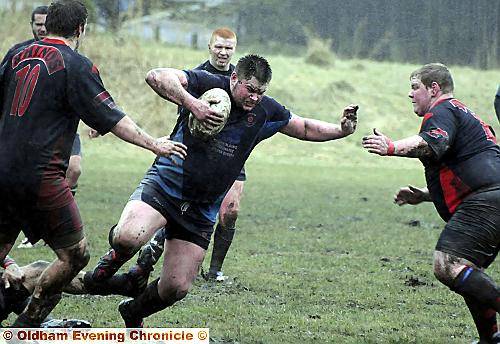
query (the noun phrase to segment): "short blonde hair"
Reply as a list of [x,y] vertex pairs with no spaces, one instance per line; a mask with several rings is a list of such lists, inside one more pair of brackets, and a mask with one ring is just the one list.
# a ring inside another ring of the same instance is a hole
[[230,29],[226,27],[222,27],[213,31],[213,32],[210,39],[210,44],[212,44],[216,37],[217,36],[218,36],[225,39],[233,39],[237,42],[237,38],[235,33]]

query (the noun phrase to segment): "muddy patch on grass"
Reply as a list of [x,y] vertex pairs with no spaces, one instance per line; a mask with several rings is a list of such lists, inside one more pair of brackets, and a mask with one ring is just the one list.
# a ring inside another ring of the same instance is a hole
[[405,282],[405,286],[413,287],[413,288],[425,286],[434,286],[434,284],[426,281],[422,278],[417,276],[406,276]]

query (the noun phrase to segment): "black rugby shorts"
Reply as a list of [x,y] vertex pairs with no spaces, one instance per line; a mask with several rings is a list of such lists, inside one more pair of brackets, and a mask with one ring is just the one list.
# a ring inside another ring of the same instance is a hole
[[458,207],[456,211],[446,225],[440,236],[436,246],[436,250],[451,254],[458,257],[467,259],[479,267],[488,267],[495,259],[499,251],[500,239],[500,186],[469,195]]
[[165,228],[165,235],[167,240],[173,239],[177,239],[193,243],[206,250],[208,248],[212,234],[214,230],[214,224],[204,217],[195,203],[192,203],[171,197],[161,190],[154,181],[148,180],[147,182],[143,181],[137,188],[131,196],[129,200],[139,200],[146,203],[162,214],[163,217],[167,220],[167,224]]

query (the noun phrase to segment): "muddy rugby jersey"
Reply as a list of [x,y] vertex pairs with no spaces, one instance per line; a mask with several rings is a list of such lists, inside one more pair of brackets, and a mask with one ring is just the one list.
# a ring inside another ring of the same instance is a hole
[[261,102],[251,111],[245,111],[235,105],[231,95],[229,77],[216,75],[200,70],[185,71],[188,81],[188,92],[198,99],[206,91],[213,88],[222,88],[231,96],[231,111],[227,122],[222,131],[207,141],[192,136],[187,126],[189,112],[186,108],[181,108],[176,127],[176,131],[171,135],[172,140],[184,143],[187,147],[187,156],[185,161],[173,156],[178,167],[169,159],[158,157],[144,179],[153,179],[169,196],[179,199],[198,203],[206,205],[204,215],[207,219],[214,222],[222,200],[225,194],[240,172],[246,160],[255,146],[264,139],[272,136],[289,122],[291,115],[290,111],[270,97],[264,96]]
[[469,109],[458,100],[453,98],[443,100],[432,107],[424,117],[419,135],[426,141],[435,154],[433,158],[421,159],[425,168],[425,174],[428,188],[436,209],[444,220],[448,221],[462,201],[469,194],[493,187],[500,187],[500,149],[496,142],[493,130]]
[[9,54],[0,70],[0,92],[1,102],[0,125],[0,192],[14,199],[21,200],[37,201],[41,207],[56,208],[69,203],[65,173],[80,117],[88,125],[103,134],[109,131],[124,115],[116,106],[111,97],[104,87],[96,67],[85,57],[75,52],[61,40],[45,39],[17,49]]

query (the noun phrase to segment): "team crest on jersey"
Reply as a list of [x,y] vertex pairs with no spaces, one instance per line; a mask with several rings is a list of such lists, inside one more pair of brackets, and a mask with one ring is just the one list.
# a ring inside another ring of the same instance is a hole
[[436,128],[438,129],[435,129],[428,131],[427,132],[428,135],[436,139],[442,138],[446,139],[450,138],[449,137],[448,133],[444,130],[440,128]]
[[253,127],[251,126],[255,125],[257,115],[253,113],[249,113],[247,119],[247,121],[246,126],[249,127]]
[[21,62],[29,60],[38,60],[42,61],[45,65],[47,69],[49,75],[50,75],[65,68],[65,65],[63,57],[60,51],[56,47],[40,45],[36,44],[32,44],[15,55],[12,59],[12,69],[16,68]]

